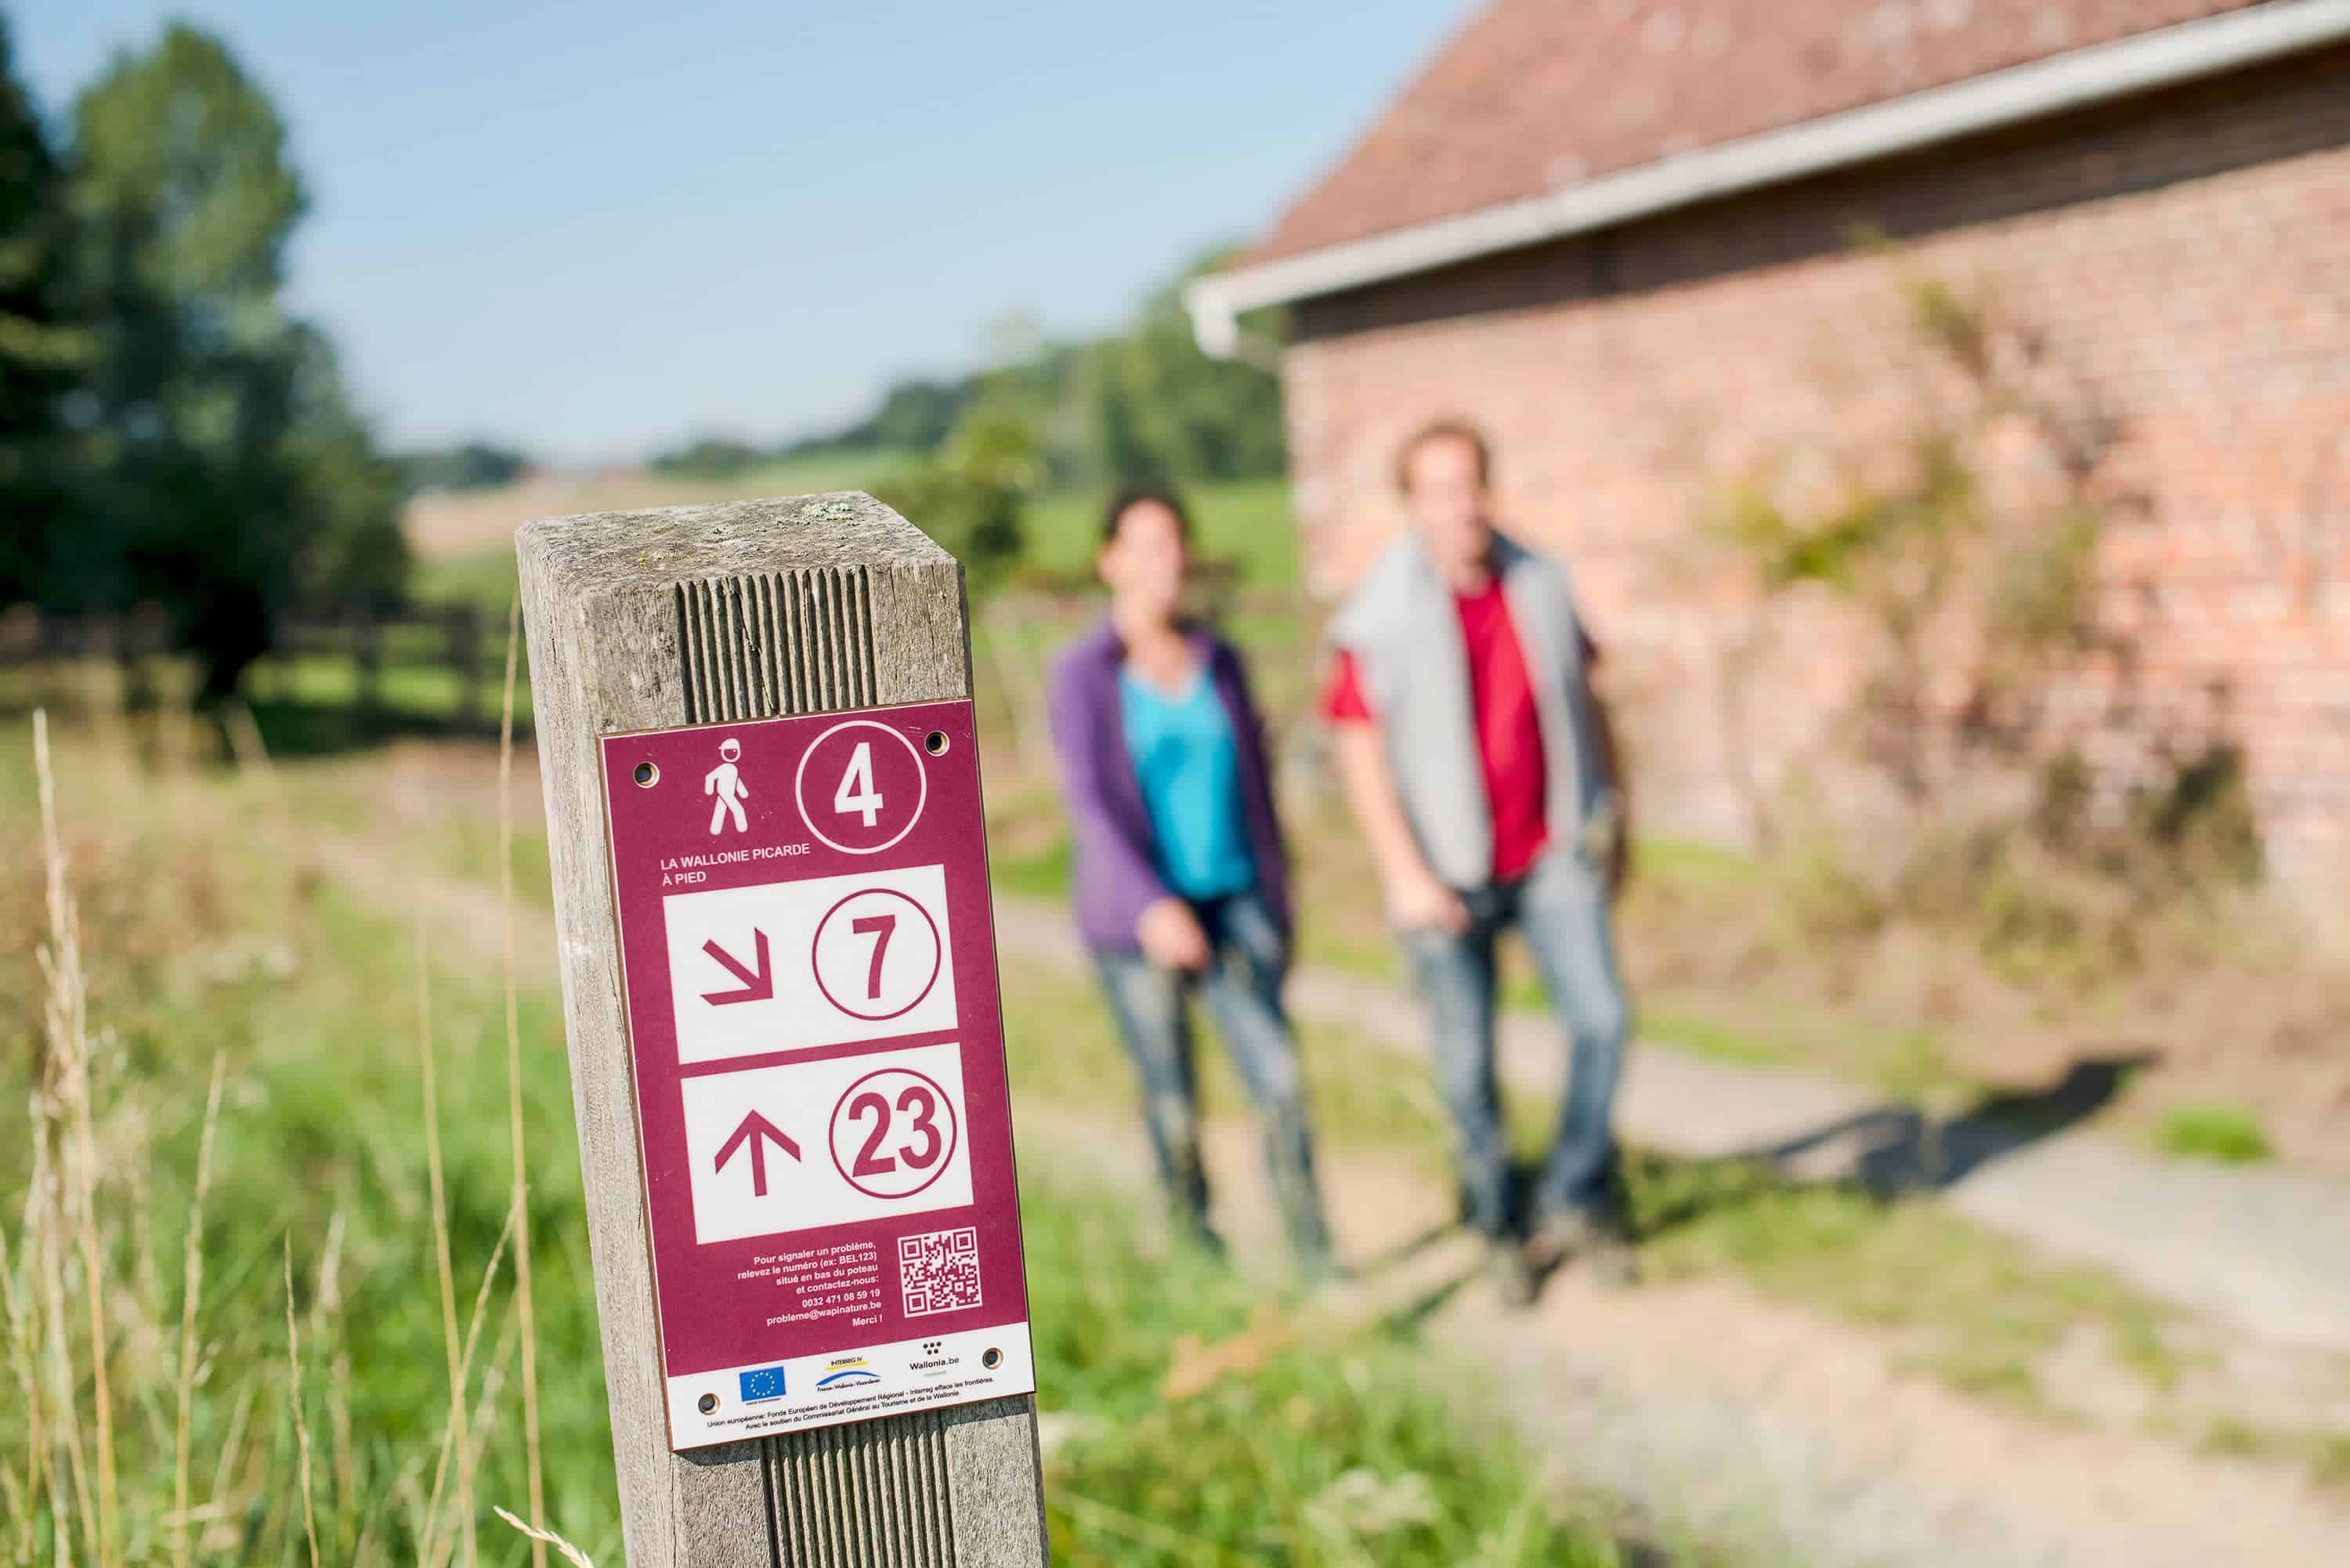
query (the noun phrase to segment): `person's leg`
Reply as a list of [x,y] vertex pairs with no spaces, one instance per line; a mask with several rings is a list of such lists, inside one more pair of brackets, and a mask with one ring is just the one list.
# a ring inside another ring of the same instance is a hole
[[1161,1179],[1179,1220],[1196,1235],[1212,1241],[1208,1223],[1209,1192],[1199,1146],[1197,1103],[1184,979],[1135,953],[1096,952],[1096,963],[1122,1039],[1139,1075],[1145,1121]]
[[1554,1144],[1534,1193],[1537,1214],[1575,1213],[1604,1218],[1609,1211],[1616,1151],[1612,1130],[1613,1106],[1630,1027],[1630,1013],[1616,959],[1608,902],[1601,880],[1576,858],[1562,854],[1549,857],[1520,891],[1517,912],[1520,927],[1570,1046],[1570,1075]]
[[1234,1064],[1260,1111],[1268,1171],[1295,1251],[1302,1266],[1317,1272],[1330,1262],[1331,1244],[1314,1170],[1310,1118],[1301,1063],[1280,995],[1289,957],[1283,935],[1260,898],[1244,894],[1220,901],[1204,913],[1217,959],[1204,978],[1204,991]]
[[1470,896],[1471,928],[1460,936],[1435,929],[1403,931],[1399,938],[1428,1014],[1431,1036],[1431,1057],[1439,1089],[1452,1121],[1456,1160],[1471,1225],[1491,1238],[1505,1237],[1510,1226],[1507,1147],[1494,1078],[1494,951],[1493,901],[1488,892]]

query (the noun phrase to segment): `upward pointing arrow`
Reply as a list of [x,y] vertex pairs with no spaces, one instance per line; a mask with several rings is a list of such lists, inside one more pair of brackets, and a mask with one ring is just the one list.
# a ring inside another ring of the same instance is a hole
[[766,1168],[763,1138],[772,1140],[784,1152],[795,1160],[802,1159],[801,1150],[796,1143],[754,1109],[745,1117],[717,1153],[712,1168],[722,1171],[738,1147],[748,1142],[754,1196],[764,1197],[767,1192]]
[[745,966],[711,939],[702,945],[705,952],[743,982],[743,989],[702,993],[702,999],[712,1006],[773,999],[774,988],[768,938],[764,930],[754,927],[756,970]]

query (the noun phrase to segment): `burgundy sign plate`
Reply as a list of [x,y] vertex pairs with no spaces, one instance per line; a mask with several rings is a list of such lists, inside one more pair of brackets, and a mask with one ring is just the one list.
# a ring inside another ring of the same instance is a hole
[[957,701],[609,736],[601,745],[672,1449],[1034,1390],[972,706]]

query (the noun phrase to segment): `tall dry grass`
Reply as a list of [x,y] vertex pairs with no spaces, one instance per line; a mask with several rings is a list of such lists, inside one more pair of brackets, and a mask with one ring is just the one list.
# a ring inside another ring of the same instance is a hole
[[[421,917],[416,957],[417,1043],[430,1225],[446,1366],[445,1407],[422,1438],[387,1456],[380,1436],[361,1428],[345,1305],[345,1215],[337,1209],[309,1270],[296,1257],[306,1240],[289,1228],[276,1236],[276,1271],[216,1252],[217,1228],[209,1223],[239,1111],[266,1094],[224,1050],[213,1054],[196,1125],[192,1171],[174,1168],[156,1126],[175,1119],[168,1083],[143,1074],[132,1053],[95,1014],[68,815],[85,796],[62,779],[47,712],[35,713],[31,732],[44,894],[36,954],[40,989],[21,1159],[0,1159],[0,1179],[21,1170],[24,1194],[0,1228],[0,1565],[109,1568],[166,1561],[174,1568],[261,1560],[477,1568],[479,1480],[493,1446],[517,1435],[527,1452],[533,1559],[544,1564],[549,1542],[575,1556],[546,1526],[527,1214],[528,1176],[514,930],[510,787],[515,660],[511,626],[501,770],[511,1203],[463,1318],[440,1127],[440,1075]],[[100,740],[95,754],[142,791],[165,792],[187,783],[186,758],[139,744],[127,728]],[[186,1196],[175,1291],[154,1264],[157,1189]],[[281,805],[256,728],[232,717],[230,752],[246,780]],[[521,1357],[522,1431],[510,1434],[506,1368]],[[250,1311],[272,1272],[283,1313]],[[82,837],[107,839],[107,810],[94,802]],[[273,1314],[284,1323],[274,1360],[247,1353],[275,1339]],[[499,1275],[511,1245],[515,1263],[511,1300]],[[233,1299],[207,1300],[217,1274]]]
[[515,1308],[520,1324],[524,1429],[533,1568],[546,1568],[547,1556],[536,1350],[537,1340],[529,1224],[527,1149],[524,1126],[514,864],[514,812],[512,795],[515,705],[520,641],[519,598],[510,599],[507,646],[502,691],[498,780],[498,848],[502,928],[503,998],[507,1054],[508,1112],[512,1170],[511,1200],[515,1251]]

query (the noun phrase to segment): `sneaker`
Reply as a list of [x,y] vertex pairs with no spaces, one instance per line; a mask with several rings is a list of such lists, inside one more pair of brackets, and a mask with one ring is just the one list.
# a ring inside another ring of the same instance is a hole
[[1496,1236],[1490,1242],[1486,1272],[1499,1303],[1508,1311],[1522,1311],[1531,1306],[1536,1298],[1538,1281],[1534,1271],[1529,1264],[1523,1248],[1509,1239]]
[[1523,1249],[1530,1268],[1544,1272],[1557,1269],[1595,1244],[1605,1228],[1595,1214],[1581,1208],[1557,1208],[1544,1212],[1530,1229]]
[[1611,1217],[1579,1209],[1559,1209],[1545,1214],[1532,1227],[1524,1249],[1529,1269],[1543,1275],[1579,1260],[1596,1283],[1611,1287],[1632,1283],[1637,1276],[1637,1257],[1627,1237]]

